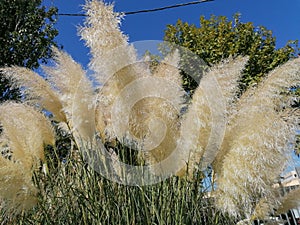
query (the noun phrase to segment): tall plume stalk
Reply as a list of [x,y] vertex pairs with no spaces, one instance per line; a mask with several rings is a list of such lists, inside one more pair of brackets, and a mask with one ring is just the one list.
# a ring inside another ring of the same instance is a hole
[[112,105],[121,91],[126,85],[142,76],[146,76],[150,73],[135,62],[137,62],[137,56],[134,48],[128,44],[128,38],[121,32],[119,26],[123,15],[113,12],[113,5],[107,5],[101,1],[88,1],[84,7],[88,16],[85,22],[85,26],[80,29],[79,32],[81,36],[86,42],[86,44],[90,49],[92,57],[89,67],[95,72],[94,76],[100,86],[100,90],[97,97],[96,116],[96,125],[102,138],[108,141],[116,138],[112,125],[111,116]]
[[[147,150],[139,155],[148,165],[159,163],[170,156],[174,149],[181,149],[177,157],[181,159],[188,155],[187,166],[176,172],[178,176],[191,175],[199,164],[201,169],[211,166],[217,175],[216,205],[220,209],[232,215],[250,220],[268,214],[272,207],[279,207],[280,203],[274,191],[274,182],[284,168],[290,144],[295,133],[295,128],[299,121],[299,110],[291,110],[292,99],[282,94],[288,91],[290,87],[300,85],[300,58],[292,60],[274,70],[256,87],[250,88],[238,98],[237,94],[242,71],[247,59],[239,57],[226,60],[211,68],[202,78],[186,110],[182,112],[184,94],[178,65],[181,55],[176,51],[169,54],[154,70],[150,70],[148,63],[139,59],[133,46],[129,44],[127,36],[122,33],[119,26],[123,15],[113,12],[113,5],[108,5],[101,1],[93,0],[86,2],[84,8],[88,14],[83,27],[78,31],[90,49],[92,57],[89,66],[94,72],[91,82],[84,71],[68,54],[53,48],[56,64],[52,67],[44,67],[47,77],[47,81],[34,72],[18,67],[5,68],[0,71],[24,91],[24,101],[29,104],[6,103],[0,106],[0,120],[3,130],[0,136],[1,150],[0,183],[0,196],[10,208],[14,207],[18,210],[29,208],[34,204],[36,190],[31,182],[32,172],[44,158],[43,148],[45,144],[54,144],[54,136],[50,125],[44,116],[33,109],[29,105],[39,109],[45,109],[53,114],[56,121],[66,124],[78,145],[87,147],[95,144],[95,137],[99,135],[103,143],[107,143],[116,148],[115,141],[135,144],[139,150]],[[173,165],[162,165],[162,170],[169,170]],[[119,156],[114,151],[114,158]],[[14,119],[10,115],[17,115]]]

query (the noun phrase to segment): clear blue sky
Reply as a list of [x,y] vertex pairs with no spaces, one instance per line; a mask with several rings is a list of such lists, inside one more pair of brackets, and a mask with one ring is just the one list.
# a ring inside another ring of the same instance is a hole
[[[300,39],[300,0],[240,0],[214,0],[216,1],[193,5],[156,12],[131,15],[126,16],[122,23],[121,29],[128,35],[131,42],[145,40],[162,40],[167,24],[175,24],[178,18],[184,21],[198,25],[200,16],[203,15],[208,18],[213,14],[218,16],[224,15],[230,18],[237,12],[242,13],[241,22],[253,22],[255,26],[262,25],[273,31],[277,39],[277,46],[281,47],[289,40]],[[57,39],[58,43],[64,46],[65,51],[72,55],[72,57],[86,68],[89,61],[88,49],[84,47],[84,43],[80,39],[77,34],[77,26],[83,23],[84,17],[78,17],[60,16],[56,26],[59,32]],[[170,1],[154,0],[115,0],[115,10],[124,12],[161,7],[176,4],[189,2],[194,0],[174,0]],[[58,7],[60,13],[82,13],[82,6],[86,0],[44,0],[43,2],[46,6],[53,5]]]

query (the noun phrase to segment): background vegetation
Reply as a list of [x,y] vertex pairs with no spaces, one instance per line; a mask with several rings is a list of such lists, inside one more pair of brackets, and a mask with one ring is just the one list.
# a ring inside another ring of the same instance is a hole
[[[51,57],[51,46],[56,44],[54,40],[55,36],[57,36],[58,32],[54,27],[54,24],[56,20],[57,8],[52,7],[47,11],[41,4],[42,0],[1,0],[0,5],[0,67],[16,65],[17,66],[23,66],[31,69],[38,68],[41,62],[44,62]],[[0,92],[0,102],[19,98],[20,93],[16,90],[12,89],[8,81],[1,75]]]
[[[243,23],[240,20],[240,15],[236,14],[232,19],[227,18],[224,16],[213,16],[207,19],[203,16],[200,17],[200,21],[199,28],[197,25],[184,22],[179,19],[175,25],[169,25],[165,31],[164,40],[186,48],[190,50],[200,57],[207,65],[211,66],[231,56],[241,55],[250,57],[243,71],[243,75],[240,81],[240,86],[242,92],[250,85],[255,85],[270,71],[292,58],[297,57],[299,52],[298,41],[291,41],[281,48],[276,48],[276,38],[272,35],[272,31],[262,26],[255,25],[251,22]],[[190,75],[182,74],[186,90],[194,90],[198,85]],[[188,63],[188,60],[182,59],[182,63]],[[196,74],[200,72],[195,71]]]

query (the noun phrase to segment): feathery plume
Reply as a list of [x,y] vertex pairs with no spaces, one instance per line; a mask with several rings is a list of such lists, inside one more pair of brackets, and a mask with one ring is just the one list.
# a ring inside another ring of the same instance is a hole
[[[178,108],[182,101],[182,95],[179,90],[181,85],[181,79],[177,70],[178,58],[178,53],[170,55],[151,76],[149,68],[142,62],[138,61],[134,48],[128,44],[128,38],[121,32],[119,27],[121,15],[113,12],[112,5],[109,6],[100,1],[90,1],[85,7],[89,16],[85,23],[85,27],[80,29],[80,34],[90,48],[93,57],[90,66],[96,73],[97,79],[101,85],[97,100],[96,118],[97,124],[97,129],[105,141],[111,141],[117,137],[114,128],[113,123],[117,121],[124,121],[129,116],[128,121],[128,125],[125,121],[125,128],[118,126],[118,129],[124,131],[121,136],[124,138],[133,138],[139,147],[148,149],[147,143],[155,148],[149,153],[154,157],[148,157],[148,163],[159,161],[164,158],[169,154],[168,149],[172,149],[176,143],[175,138],[179,136],[173,133],[178,130]],[[149,83],[145,86],[142,85],[143,80],[141,78],[151,77],[155,77],[164,78],[167,83],[169,81],[176,82],[178,92],[171,97],[171,104],[166,103],[161,99],[153,97],[145,96],[145,90],[152,88]],[[130,111],[130,115],[123,115],[128,112],[120,109],[124,106],[129,104],[123,95],[129,86],[136,84],[134,91],[134,97],[139,100],[132,107]],[[116,110],[120,113],[112,115],[112,112],[115,101],[119,103]],[[157,140],[161,137],[165,137],[162,143],[157,146],[155,145],[163,140]],[[167,129],[161,122],[170,124]],[[132,133],[131,137],[127,137],[127,133]],[[172,108],[175,104],[176,111]],[[166,137],[172,138],[169,141]],[[172,118],[167,121],[167,117]]]
[[192,175],[195,166],[202,160],[201,167],[204,168],[212,162],[218,151],[222,142],[224,127],[226,124],[226,111],[229,111],[234,98],[236,94],[236,90],[238,85],[238,81],[240,77],[240,72],[244,66],[247,60],[248,59],[239,57],[235,59],[228,59],[213,67],[205,74],[201,80],[199,85],[194,94],[190,105],[187,112],[182,119],[182,134],[184,134],[181,145],[184,152],[189,151],[188,174]]
[[[150,75],[148,68],[140,62],[137,59],[136,53],[133,47],[128,44],[128,39],[120,30],[119,26],[122,15],[112,12],[113,5],[106,5],[102,2],[96,1],[89,1],[85,7],[89,16],[85,23],[85,27],[80,29],[80,33],[82,37],[86,42],[87,46],[90,47],[91,51],[93,57],[89,66],[96,72],[95,77],[101,85],[97,98],[96,117],[96,127],[104,141],[113,141],[117,136],[113,127],[112,114],[112,108],[116,100],[122,98],[121,93],[126,86],[142,77],[146,77]],[[117,114],[115,120],[116,121],[123,121],[124,119],[121,114]],[[137,96],[144,92],[141,86],[139,89],[134,91]],[[138,104],[140,109],[146,107],[142,100]],[[123,101],[119,104],[119,108],[128,103]],[[124,132],[121,138],[128,138]],[[141,138],[136,134],[135,139],[140,140]],[[123,139],[119,139],[119,141],[123,141]],[[126,133],[128,129],[125,129]]]
[[[55,140],[54,133],[50,123],[42,114],[36,111],[32,107],[22,104],[9,102],[0,105],[0,122],[3,130],[0,137],[0,147],[1,151],[0,162],[0,198],[5,202],[4,206],[7,211],[17,213],[30,208],[36,203],[36,196],[37,191],[32,182],[32,172],[38,168],[40,160],[44,160],[44,145],[55,145]],[[14,119],[11,115],[17,115]]]
[[175,49],[174,51],[170,53],[158,64],[153,73],[153,76],[157,77],[161,77],[174,84],[174,88],[178,88],[180,92],[179,92],[177,97],[179,101],[177,102],[181,104],[182,100],[182,98],[181,100],[183,94],[180,90],[182,87],[182,80],[179,69],[180,54],[178,49]]
[[2,74],[13,82],[13,85],[23,90],[25,94],[26,101],[36,106],[40,106],[41,108],[50,111],[54,115],[54,119],[62,122],[66,122],[66,117],[62,110],[62,105],[57,95],[46,81],[41,76],[29,69],[21,67],[7,67],[0,70]]
[[[127,66],[118,71],[101,87],[99,92],[97,96],[96,115],[96,121],[97,129],[100,133],[103,139],[108,140],[108,141],[116,138],[115,129],[114,131],[113,122],[119,121],[123,121],[124,119],[121,114],[116,114],[117,118],[114,119],[117,121],[112,121],[112,111],[116,101],[119,101],[119,105],[117,105],[119,112],[122,107],[126,107],[127,104],[126,99],[127,96],[123,96],[124,91],[128,90],[130,84],[134,85],[135,89],[130,92],[135,95],[135,99],[143,96],[143,87],[138,84],[139,78],[146,77],[150,74],[139,63],[135,63]],[[127,134],[122,134],[125,136]]]
[[94,118],[95,118],[94,113],[95,112],[94,105],[94,94],[93,87],[90,80],[86,77],[85,72],[80,65],[73,60],[67,53],[57,50],[59,49],[53,48],[54,55],[54,59],[57,64],[53,67],[42,67],[48,76],[50,81],[57,91],[58,91],[63,108],[67,118],[68,124],[71,127],[72,131],[77,133],[76,137],[86,141],[93,138],[95,133]]
[[[0,118],[1,124],[3,128],[3,135],[9,140],[9,144],[13,153],[12,156],[12,160],[24,162],[29,163],[28,168],[31,168],[35,159],[44,159],[44,145],[55,145],[55,138],[53,130],[51,125],[47,119],[40,113],[36,111],[29,106],[23,104],[8,102],[0,105]],[[14,119],[11,115],[17,115]]]
[[229,110],[233,107],[233,103],[235,103],[237,99],[237,95],[239,91],[239,82],[242,76],[241,72],[242,70],[245,66],[248,60],[248,57],[243,57],[239,56],[235,58],[231,57],[227,58],[229,59],[224,59],[221,63],[217,64],[212,68],[210,69],[209,73],[213,74],[216,77],[217,83],[220,86],[223,97],[226,102],[226,106],[227,112],[230,116],[230,114]]
[[90,49],[92,57],[91,61],[89,65],[91,69],[100,74],[95,74],[100,84],[104,83],[117,71],[131,64],[136,62],[136,54],[134,48],[128,44],[128,37],[122,33],[119,26],[124,15],[113,11],[113,5],[108,5],[102,1],[92,0],[86,2],[84,9],[88,15],[84,23],[85,26],[79,29],[79,33],[86,42],[86,44]]
[[265,219],[269,216],[268,215],[274,214],[274,205],[275,207],[278,203],[278,199],[273,197],[276,196],[275,191],[274,189],[274,195],[273,195],[271,199],[265,197],[261,198],[255,206],[255,207],[250,219],[251,221],[259,219]]
[[290,61],[272,71],[261,84],[257,88],[246,91],[242,96],[237,105],[236,111],[228,124],[225,138],[228,138],[224,142],[229,144],[221,146],[229,149],[223,150],[227,153],[217,169],[218,175],[218,187],[219,197],[216,204],[222,209],[236,216],[245,215],[250,218],[260,198],[274,199],[273,184],[275,179],[282,171],[287,160],[288,147],[291,141],[291,137],[295,136],[295,127],[299,121],[296,117],[291,120],[287,123],[281,116],[285,109],[288,109],[288,105],[282,102],[282,91],[300,83],[300,58]]
[[[156,145],[152,145],[153,148],[146,148],[147,151],[142,156],[146,163],[151,165],[162,161],[168,157],[176,148],[177,142],[180,136],[180,116],[184,101],[184,91],[182,87],[182,82],[178,64],[180,59],[179,51],[174,51],[165,57],[158,65],[153,73],[152,77],[157,78],[162,81],[165,89],[159,88],[159,95],[161,98],[156,97],[152,98],[146,98],[140,101],[133,107],[130,122],[131,132],[141,139],[146,141],[149,140],[152,144],[156,143]],[[149,89],[151,84],[148,84],[148,87],[142,88],[145,90]],[[167,167],[159,169],[168,171]],[[155,136],[162,138],[159,140]]]
[[29,210],[37,204],[37,200],[36,196],[37,192],[37,188],[33,185],[32,180],[32,175],[28,170],[24,168],[22,164],[13,162],[11,160],[0,157],[0,164],[1,162],[0,171],[0,197],[2,205],[1,206],[5,213],[12,215],[19,214],[23,211]]
[[[94,75],[100,86],[100,90],[97,97],[96,116],[96,126],[102,138],[107,141],[115,139],[116,137],[111,119],[112,108],[115,101],[119,96],[124,88],[129,84],[139,78],[149,76],[150,74],[149,70],[137,60],[137,56],[134,47],[128,44],[128,38],[121,31],[119,26],[123,15],[113,12],[113,5],[108,5],[101,1],[92,0],[87,2],[84,8],[86,11],[88,16],[86,19],[84,27],[80,28],[79,32],[81,36],[86,42],[86,44],[90,49],[92,57],[89,67],[95,71]],[[116,118],[122,120],[124,118]],[[139,90],[141,93],[143,90]]]

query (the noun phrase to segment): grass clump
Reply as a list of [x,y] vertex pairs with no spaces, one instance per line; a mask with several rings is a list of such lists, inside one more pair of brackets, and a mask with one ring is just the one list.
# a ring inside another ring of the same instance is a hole
[[225,215],[213,207],[213,198],[208,198],[207,187],[208,189],[207,181],[204,185],[203,172],[198,171],[194,173],[194,181],[185,178],[181,178],[174,176],[158,184],[146,186],[127,186],[110,181],[100,175],[92,169],[79,157],[75,160],[70,158],[64,163],[60,162],[58,166],[56,161],[53,157],[49,157],[47,161],[48,171],[46,174],[42,171],[37,171],[34,175],[33,180],[39,191],[37,198],[37,204],[34,208],[15,217],[5,217],[12,224],[167,224],[233,224],[235,220]]

